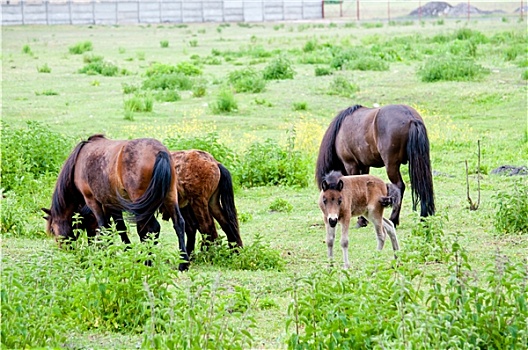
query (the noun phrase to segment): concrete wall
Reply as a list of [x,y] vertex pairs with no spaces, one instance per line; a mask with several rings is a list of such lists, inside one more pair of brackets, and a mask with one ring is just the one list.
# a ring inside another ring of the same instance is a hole
[[2,25],[41,24],[106,24],[169,23],[198,22],[247,22],[322,19],[322,0],[316,0],[114,0],[102,1],[90,0],[83,2],[72,0],[64,0],[64,2],[50,1],[6,1],[2,1]]

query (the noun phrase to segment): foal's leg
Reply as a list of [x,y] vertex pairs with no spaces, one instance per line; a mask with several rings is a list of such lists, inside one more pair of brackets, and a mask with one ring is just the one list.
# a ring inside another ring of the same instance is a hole
[[399,243],[396,235],[396,231],[394,226],[393,223],[385,218],[383,218],[383,226],[391,241],[392,247],[394,251],[400,250],[399,249]]
[[333,246],[334,244],[336,227],[331,227],[329,223],[328,224],[328,220],[326,217],[324,218],[326,229],[326,234],[327,252],[330,263],[332,263],[333,259]]
[[375,209],[372,211],[376,210],[376,212],[372,212],[368,214],[375,228],[377,241],[377,247],[378,251],[383,249],[386,237],[386,233],[383,226],[383,210],[379,211],[379,209]]
[[350,266],[348,254],[349,239],[348,238],[350,219],[350,217],[345,217],[340,221],[341,223],[342,232],[341,237],[341,245],[343,253],[344,267],[347,270]]
[[[369,166],[366,166],[355,163],[346,163],[345,167],[346,169],[347,174],[345,175],[360,175],[369,174],[370,168]],[[366,227],[368,224],[368,219],[363,216],[359,216],[355,227],[357,228]]]

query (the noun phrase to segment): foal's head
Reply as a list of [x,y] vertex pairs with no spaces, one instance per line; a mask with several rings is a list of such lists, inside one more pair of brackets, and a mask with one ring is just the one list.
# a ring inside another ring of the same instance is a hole
[[331,227],[335,227],[338,222],[341,210],[341,206],[343,202],[343,181],[341,180],[342,174],[336,171],[332,171],[325,176],[321,184],[322,191],[320,197],[319,204],[321,209],[328,220],[328,222]]

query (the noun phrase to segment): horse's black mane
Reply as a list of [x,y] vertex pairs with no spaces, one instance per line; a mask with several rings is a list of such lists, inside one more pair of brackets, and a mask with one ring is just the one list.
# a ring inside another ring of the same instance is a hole
[[358,104],[343,110],[333,119],[326,132],[321,143],[319,154],[316,165],[316,181],[320,187],[325,174],[332,170],[337,170],[346,174],[346,170],[336,154],[335,141],[338,133],[345,118],[353,113],[358,109],[364,107]]
[[324,176],[324,182],[325,180],[328,186],[328,189],[334,190],[337,189],[337,186],[341,177],[343,176],[341,172],[339,171],[332,171]]
[[95,134],[91,136],[90,136],[87,141],[91,141],[98,138],[105,138],[105,135],[103,134]]

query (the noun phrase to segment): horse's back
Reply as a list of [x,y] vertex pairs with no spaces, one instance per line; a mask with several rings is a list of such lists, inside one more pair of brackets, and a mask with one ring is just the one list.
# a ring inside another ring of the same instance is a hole
[[188,200],[192,198],[202,198],[207,201],[217,188],[220,180],[220,171],[217,160],[210,154],[206,152],[197,150],[189,150],[185,151],[171,152],[178,179],[178,193],[181,201],[180,206],[185,206]]

